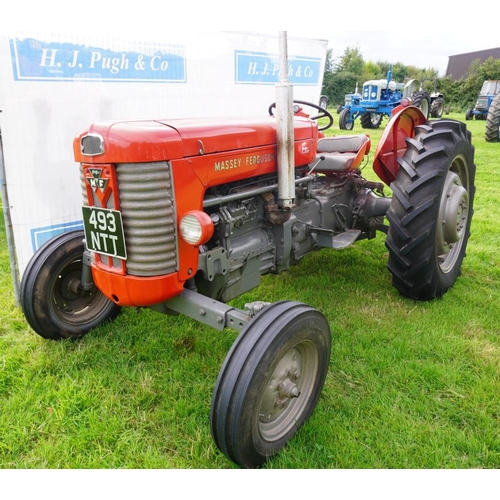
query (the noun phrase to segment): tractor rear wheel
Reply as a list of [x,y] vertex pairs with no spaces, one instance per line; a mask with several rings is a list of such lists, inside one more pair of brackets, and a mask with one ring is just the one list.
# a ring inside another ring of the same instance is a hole
[[475,187],[474,147],[471,143],[471,135],[464,123],[453,120],[439,120],[415,127],[415,137],[406,140],[407,149],[400,163],[400,168],[395,180],[391,185],[393,196],[387,215],[390,225],[386,241],[389,252],[388,268],[393,277],[392,284],[404,295],[420,300],[429,300],[443,295],[455,282],[460,272],[470,233]]
[[381,113],[366,113],[361,116],[361,122],[362,128],[367,129],[375,129],[379,128],[383,118],[383,114]]
[[83,231],[73,231],[60,234],[47,242],[33,256],[23,274],[20,289],[21,304],[23,312],[29,324],[36,333],[45,338],[55,340],[66,338],[79,338],[103,321],[114,318],[121,308],[106,297],[95,286],[91,290],[83,291],[80,286],[82,274],[84,245],[83,241],[84,235]]
[[430,97],[429,93],[423,91],[419,91],[414,94],[412,101],[412,105],[419,108],[427,119],[429,118],[430,110]]
[[485,138],[487,142],[500,142],[500,93],[493,98],[490,107],[488,111],[486,124],[485,129]]
[[345,108],[340,112],[339,121],[339,128],[342,130],[352,130],[354,125],[354,121],[350,119],[350,109],[346,108]]
[[437,97],[432,101],[430,109],[430,113],[433,118],[441,118],[443,114],[444,110],[444,99],[440,97]]
[[320,312],[304,304],[285,301],[271,304],[258,313],[237,338],[230,350],[221,369],[214,391],[210,415],[212,435],[217,446],[228,458],[243,468],[257,468],[284,447],[309,417],[315,408],[326,378],[330,359],[331,337],[328,322]]

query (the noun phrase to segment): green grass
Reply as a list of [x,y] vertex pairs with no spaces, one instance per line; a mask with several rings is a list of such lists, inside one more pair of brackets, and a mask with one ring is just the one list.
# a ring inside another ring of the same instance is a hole
[[[500,145],[484,142],[484,121],[467,122],[476,148],[477,190],[471,238],[459,281],[441,300],[423,303],[405,299],[392,287],[383,235],[341,251],[323,250],[308,256],[297,266],[279,276],[264,276],[261,286],[234,301],[237,306],[252,300],[297,300],[311,304],[323,312],[329,320],[333,336],[330,371],[318,405],[309,421],[267,468],[330,468],[351,469],[386,468],[419,469],[500,468],[500,324],[500,257],[498,251],[500,240]],[[80,341],[45,341],[30,330],[14,300],[3,222],[0,234],[0,468],[177,468],[235,468],[216,448],[210,435],[209,416],[212,391],[223,360],[237,334],[230,330],[221,333],[183,317],[166,317],[148,310],[127,309],[112,323],[101,326]],[[372,154],[383,129],[372,131]],[[333,133],[341,134],[336,114]],[[353,133],[363,130],[357,122]],[[449,115],[461,121],[462,115]]]

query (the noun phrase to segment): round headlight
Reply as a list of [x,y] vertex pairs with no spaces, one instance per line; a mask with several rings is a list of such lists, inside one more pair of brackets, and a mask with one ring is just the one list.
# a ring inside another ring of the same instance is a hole
[[196,246],[204,244],[212,237],[214,230],[214,225],[209,215],[201,211],[190,211],[181,218],[179,226],[180,233],[185,242],[191,245]]

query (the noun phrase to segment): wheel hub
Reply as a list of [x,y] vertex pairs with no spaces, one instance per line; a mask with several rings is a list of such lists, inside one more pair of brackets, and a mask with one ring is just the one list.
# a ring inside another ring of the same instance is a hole
[[469,208],[469,195],[465,187],[463,186],[459,176],[454,172],[448,171],[442,195],[439,214],[439,219],[442,225],[438,227],[437,236],[437,252],[442,263],[441,266],[445,273],[448,266],[444,263],[451,258],[450,253],[455,255],[454,248],[459,249],[460,245],[455,245],[463,239],[467,224]]
[[444,225],[444,236],[446,241],[450,243],[456,243],[462,237],[467,217],[468,198],[468,194],[464,187],[460,185],[455,185],[451,189],[446,207]]
[[290,349],[280,361],[275,369],[267,387],[262,404],[260,414],[260,422],[265,423],[270,422],[277,418],[290,404],[294,399],[300,397],[300,391],[298,386],[301,376],[299,369],[300,355],[295,349]]
[[87,292],[83,292],[81,288],[81,269],[77,266],[71,265],[58,276],[54,289],[53,300],[61,314],[67,315],[71,315],[88,307],[94,299],[94,295],[91,291]]
[[60,283],[59,287],[61,295],[65,300],[75,300],[80,298],[80,288],[79,290],[81,280],[77,272],[72,272],[65,275],[60,276]]

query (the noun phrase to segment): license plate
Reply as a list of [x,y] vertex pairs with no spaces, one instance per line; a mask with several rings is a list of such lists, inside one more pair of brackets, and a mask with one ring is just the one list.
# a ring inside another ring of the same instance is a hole
[[115,210],[84,206],[82,208],[86,246],[88,250],[120,259],[127,259],[121,212]]

